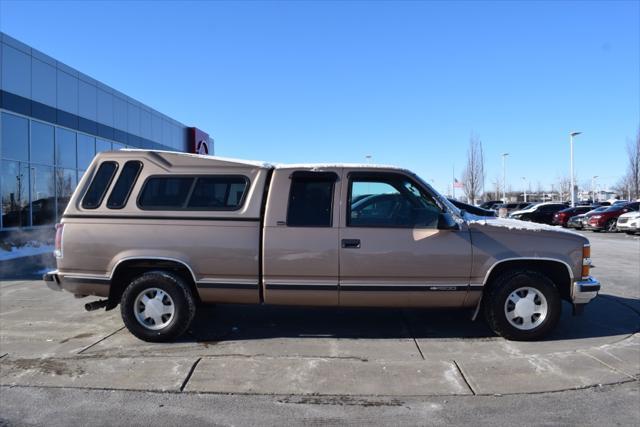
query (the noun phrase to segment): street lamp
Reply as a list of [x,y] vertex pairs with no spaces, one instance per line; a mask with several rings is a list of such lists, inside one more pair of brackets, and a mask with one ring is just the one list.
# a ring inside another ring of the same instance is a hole
[[527,196],[526,181],[526,177],[522,177],[523,182],[524,194],[524,201],[526,204],[527,200]]
[[503,153],[502,156],[503,176],[503,202],[507,204],[506,195],[506,157],[510,154],[508,153]]
[[594,183],[598,176],[594,176],[593,175],[591,184],[592,196],[592,203],[594,203],[596,202],[595,197],[595,185]]
[[570,189],[571,197],[571,207],[575,207],[574,176],[574,167],[573,144],[573,137],[579,135],[583,132],[577,132],[575,131],[570,133],[570,169],[571,179],[570,177],[571,185],[571,191]]

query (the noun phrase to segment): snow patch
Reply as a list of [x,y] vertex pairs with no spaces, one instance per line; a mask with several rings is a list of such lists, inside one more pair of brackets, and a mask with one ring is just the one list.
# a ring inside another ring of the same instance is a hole
[[490,226],[506,228],[512,230],[548,231],[563,232],[570,234],[579,235],[578,233],[565,229],[560,226],[554,226],[508,218],[488,217],[483,217],[466,213],[465,215],[465,219],[469,225],[476,224],[484,226]]

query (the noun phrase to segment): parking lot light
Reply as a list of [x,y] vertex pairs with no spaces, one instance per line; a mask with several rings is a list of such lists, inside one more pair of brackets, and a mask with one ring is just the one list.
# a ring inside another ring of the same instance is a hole
[[570,133],[570,170],[571,178],[570,176],[571,184],[571,207],[575,207],[575,192],[574,185],[575,187],[574,178],[574,167],[573,144],[573,137],[579,135],[583,132],[574,131]]

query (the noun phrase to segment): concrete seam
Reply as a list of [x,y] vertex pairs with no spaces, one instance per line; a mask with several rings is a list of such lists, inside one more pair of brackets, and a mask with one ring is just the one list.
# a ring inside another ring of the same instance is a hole
[[[617,386],[631,383],[640,382],[640,379],[626,379],[624,380],[607,383],[594,384],[554,390],[527,392],[491,393],[479,393],[475,396],[489,396],[493,397],[531,395],[554,394],[570,391],[583,390],[605,387]],[[164,394],[176,394],[181,392],[174,390],[148,390],[124,388],[116,388],[81,386],[77,387],[71,386],[30,385],[11,383],[0,383],[0,388],[31,388],[54,389],[70,389],[112,391],[125,391]],[[186,391],[181,393],[195,394],[199,394],[251,396],[315,396],[334,396],[338,397],[346,395],[308,393],[297,394],[293,395],[289,393],[266,393],[244,392],[214,391]],[[466,396],[461,394],[451,393],[443,394],[421,394],[397,395],[375,394],[365,394],[347,395],[353,397],[387,397],[396,398],[401,397],[405,398],[440,397],[445,397]]]
[[202,359],[202,357],[199,357],[193,364],[185,379],[182,384],[180,388],[180,392],[183,392],[185,388],[190,380],[197,366],[200,362]]
[[632,379],[637,379],[636,377],[626,372],[612,366],[601,360],[595,356],[588,353],[584,351],[579,351],[579,353],[581,353],[595,360],[603,365],[608,368],[616,372]]
[[8,353],[3,353],[5,354],[0,355],[0,359],[1,359],[8,355]]
[[473,395],[476,396],[477,394],[471,385],[463,371],[459,365],[456,360],[452,360],[453,364],[454,364],[465,383]]
[[414,343],[422,359],[422,360],[426,360],[422,351],[418,343],[404,314],[404,311],[401,310],[400,313],[402,321]]
[[103,341],[109,338],[118,332],[124,329],[125,327],[123,326],[118,329],[104,337],[94,343],[90,344],[90,345],[85,347],[78,352],[77,354],[81,354],[85,351],[89,349]]

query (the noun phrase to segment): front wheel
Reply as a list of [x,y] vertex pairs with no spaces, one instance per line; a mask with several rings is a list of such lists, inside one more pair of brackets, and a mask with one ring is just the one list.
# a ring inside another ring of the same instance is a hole
[[616,219],[612,219],[608,221],[605,227],[607,232],[616,232],[617,230],[617,221]]
[[130,332],[141,340],[152,342],[161,342],[170,341],[182,335],[188,328],[195,314],[195,301],[188,285],[180,276],[165,271],[152,271],[143,274],[132,281],[123,292],[121,303],[121,315],[125,325]]
[[533,271],[510,271],[498,277],[488,291],[485,306],[485,316],[489,325],[495,333],[507,339],[524,341],[541,339],[555,328],[559,320],[561,312],[561,298],[555,285],[546,275]]

